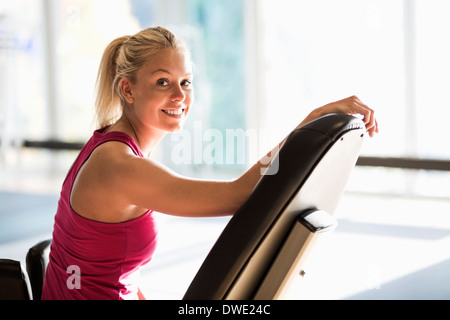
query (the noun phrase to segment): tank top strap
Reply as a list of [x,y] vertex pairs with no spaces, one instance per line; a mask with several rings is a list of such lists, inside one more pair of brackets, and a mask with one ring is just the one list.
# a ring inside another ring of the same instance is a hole
[[69,183],[69,190],[71,190],[74,180],[79,170],[86,160],[88,159],[95,148],[104,143],[111,141],[117,141],[122,142],[129,146],[135,155],[140,157],[144,157],[140,149],[134,140],[129,136],[123,132],[113,131],[104,133],[105,129],[100,129],[95,131],[90,139],[86,143],[80,152],[77,158],[73,164],[66,177],[64,184],[67,182]]
[[134,140],[128,135],[122,132],[116,131],[112,131],[105,133],[105,129],[95,130],[92,138],[92,142],[91,151],[93,150],[101,144],[111,141],[117,141],[122,142],[128,145],[137,156],[144,157],[141,151]]

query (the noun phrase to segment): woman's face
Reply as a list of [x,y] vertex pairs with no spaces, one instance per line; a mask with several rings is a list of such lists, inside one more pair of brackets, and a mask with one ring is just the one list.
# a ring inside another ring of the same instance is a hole
[[166,132],[176,132],[181,130],[194,99],[194,95],[192,83],[193,79],[193,75],[192,64],[189,57],[180,50],[170,48],[163,50],[150,58],[148,62],[138,71],[135,83],[131,85],[131,97],[135,103],[130,107],[134,110],[135,116],[135,120],[139,121],[139,125]]

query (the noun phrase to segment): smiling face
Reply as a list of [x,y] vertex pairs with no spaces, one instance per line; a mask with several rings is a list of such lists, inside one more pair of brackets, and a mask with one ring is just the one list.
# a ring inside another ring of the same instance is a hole
[[131,114],[133,121],[142,128],[165,132],[176,132],[181,130],[189,111],[194,98],[192,83],[193,77],[192,64],[188,55],[177,49],[170,48],[163,50],[152,56],[142,68],[137,73],[134,83],[132,83],[127,79],[122,79],[121,88],[128,105],[126,107]]

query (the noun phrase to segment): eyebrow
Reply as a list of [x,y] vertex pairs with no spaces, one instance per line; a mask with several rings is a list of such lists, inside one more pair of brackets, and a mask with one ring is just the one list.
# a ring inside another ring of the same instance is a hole
[[154,74],[160,72],[171,74],[170,72],[164,69],[158,69],[152,72],[152,74]]
[[[166,73],[170,75],[172,75],[170,74],[172,73],[167,70],[163,69],[158,69],[154,71],[153,70],[152,75],[160,72]],[[184,76],[191,76],[194,74],[192,73],[188,73]]]

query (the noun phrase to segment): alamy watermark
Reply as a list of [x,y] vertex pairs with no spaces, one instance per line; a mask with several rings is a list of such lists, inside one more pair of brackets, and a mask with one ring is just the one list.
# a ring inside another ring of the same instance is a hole
[[236,165],[253,164],[259,161],[263,168],[261,168],[261,175],[273,175],[277,173],[279,168],[278,148],[276,147],[270,152],[264,156],[258,158],[258,136],[267,137],[271,132],[264,130],[257,131],[252,129],[227,129],[223,131],[213,128],[204,129],[201,121],[194,121],[193,130],[184,130],[171,136],[171,141],[175,143],[171,151],[171,162],[177,165],[184,164],[190,165],[193,164],[198,165],[205,164],[209,165],[216,164]]
[[67,273],[71,275],[66,279],[66,285],[69,290],[77,289],[81,289],[81,271],[79,266],[75,265],[70,265],[66,270]]

